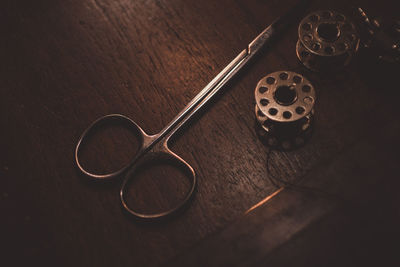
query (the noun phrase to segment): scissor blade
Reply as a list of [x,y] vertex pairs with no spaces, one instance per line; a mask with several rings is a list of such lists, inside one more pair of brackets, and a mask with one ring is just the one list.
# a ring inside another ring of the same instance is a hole
[[242,51],[211,81],[197,94],[175,118],[159,133],[159,137],[154,141],[156,142],[165,136],[167,140],[207,102],[243,67],[244,67],[251,58],[263,47],[287,26],[296,17],[295,12],[300,13],[307,5],[312,0],[301,0],[283,16],[276,20],[262,32],[249,44],[247,48]]
[[282,16],[278,18],[270,25],[261,32],[253,41],[249,43],[248,48],[248,54],[254,54],[258,52],[261,48],[265,46],[265,44],[272,40],[275,35],[283,30],[288,26],[295,16],[296,13],[300,15],[304,9],[310,4],[311,0],[300,0],[296,5],[292,7],[289,11]]

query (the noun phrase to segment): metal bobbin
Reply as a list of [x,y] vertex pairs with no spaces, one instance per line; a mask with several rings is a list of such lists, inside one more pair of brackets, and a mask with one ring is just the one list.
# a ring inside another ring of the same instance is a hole
[[299,38],[296,45],[296,52],[297,56],[304,66],[313,71],[327,71],[340,69],[347,65],[357,51],[359,46],[359,38],[354,25],[342,14],[328,10],[323,11],[316,11],[306,16],[300,23],[298,30]]
[[287,150],[291,150],[304,144],[310,135],[314,111],[314,105],[316,98],[314,87],[306,78],[299,74],[289,71],[279,71],[270,74],[263,78],[259,81],[255,90],[255,112],[257,124],[257,132],[260,138],[266,145],[280,149]]

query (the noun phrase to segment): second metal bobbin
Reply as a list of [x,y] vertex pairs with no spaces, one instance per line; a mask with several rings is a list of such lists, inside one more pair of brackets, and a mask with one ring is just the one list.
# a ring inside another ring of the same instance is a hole
[[297,56],[304,66],[314,71],[328,71],[341,69],[349,63],[358,49],[359,43],[359,38],[354,25],[342,14],[328,10],[314,12],[306,16],[300,23],[298,30],[298,34],[299,38],[296,45],[296,52]]

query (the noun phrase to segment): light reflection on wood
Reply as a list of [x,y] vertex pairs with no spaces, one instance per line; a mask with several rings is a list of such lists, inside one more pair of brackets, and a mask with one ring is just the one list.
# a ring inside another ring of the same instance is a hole
[[283,191],[284,187],[281,187],[270,195],[265,198],[261,201],[256,204],[246,211],[245,214],[247,214],[251,212],[253,210],[264,204],[277,195],[282,191]]

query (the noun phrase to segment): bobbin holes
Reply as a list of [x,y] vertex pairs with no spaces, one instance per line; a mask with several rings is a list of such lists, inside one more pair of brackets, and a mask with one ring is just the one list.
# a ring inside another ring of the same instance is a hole
[[281,80],[287,80],[288,78],[288,74],[283,72],[282,74],[281,72],[279,76]]
[[315,51],[319,51],[321,49],[321,45],[319,43],[315,43],[312,45],[312,49]]
[[268,85],[269,84],[271,85],[275,83],[275,78],[271,77],[267,77],[266,81]]
[[268,111],[269,114],[273,116],[277,115],[278,111],[278,110],[274,108],[270,108]]
[[288,111],[284,111],[286,112],[283,112],[283,117],[286,119],[290,119],[292,117],[292,113]]
[[268,91],[268,88],[263,86],[259,88],[259,91],[262,95],[263,94]]
[[301,77],[296,75],[296,76],[293,77],[293,82],[297,84],[301,83],[302,79]]
[[265,99],[261,99],[260,102],[261,105],[263,106],[267,106],[269,104],[269,100]]
[[311,87],[309,85],[305,85],[302,87],[302,91],[306,93],[309,93],[311,91]]
[[304,108],[299,106],[299,107],[296,108],[296,113],[300,115],[302,115],[305,111],[305,109]]
[[314,102],[312,101],[314,101],[312,97],[307,96],[307,98],[306,96],[303,100],[306,104],[310,104]]

